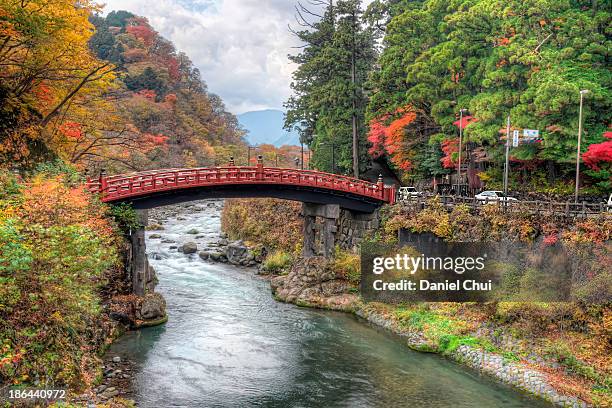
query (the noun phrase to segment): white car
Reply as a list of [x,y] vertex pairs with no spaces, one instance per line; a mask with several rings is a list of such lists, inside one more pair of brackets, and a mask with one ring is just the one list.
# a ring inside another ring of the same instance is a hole
[[491,202],[498,201],[506,202],[515,201],[519,201],[515,198],[511,197],[506,197],[502,191],[487,190],[489,191],[484,191],[474,196],[476,199],[482,201],[487,201]]
[[402,200],[407,200],[420,197],[424,194],[423,193],[419,191],[414,187],[400,187],[398,191],[399,199]]

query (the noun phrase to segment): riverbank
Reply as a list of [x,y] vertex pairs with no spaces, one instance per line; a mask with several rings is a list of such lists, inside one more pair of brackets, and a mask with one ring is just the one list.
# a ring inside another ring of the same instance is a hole
[[[225,252],[228,247],[241,244],[221,236],[217,206],[210,202],[195,202],[190,206],[167,207],[150,212],[151,229],[146,234],[148,256],[159,277],[158,291],[167,299],[169,319],[165,325],[128,332],[112,345],[105,360],[116,358],[133,363],[127,374],[132,379],[125,389],[117,389],[120,395],[133,400],[141,407],[163,407],[170,401],[177,406],[337,406],[349,403],[355,406],[404,406],[408,400],[412,406],[450,406],[468,408],[544,406],[539,401],[516,392],[438,357],[408,350],[391,332],[377,328],[354,315],[312,308],[301,308],[274,300],[270,294],[270,281],[275,275],[262,275],[260,269],[241,265],[240,257],[235,264],[202,259],[201,252]],[[195,244],[195,252],[183,250],[189,242]],[[118,366],[122,377],[126,370]]]
[[[331,262],[303,261],[294,252],[293,263],[280,272],[282,276],[271,279],[276,299],[299,305],[345,311],[361,316],[406,338],[407,347],[422,351],[436,352],[523,391],[561,406],[611,406],[610,391],[610,309],[603,307],[589,307],[588,302],[559,304],[532,303],[526,304],[507,302],[488,304],[426,303],[418,305],[363,304],[358,296],[359,270],[358,257],[346,251],[336,251],[340,258]],[[606,241],[606,226],[609,220],[597,223],[592,220],[564,225],[560,220],[543,217],[512,219],[485,208],[481,214],[469,214],[463,207],[449,213],[434,206],[420,212],[398,206],[384,210],[382,227],[373,234],[384,241],[396,239],[398,227],[407,227],[461,239],[472,236],[484,239],[513,239],[506,236],[541,240],[542,234],[547,243],[562,239],[574,242]],[[234,238],[241,238],[240,224],[257,225],[259,212],[248,211],[251,207],[260,209],[264,202],[241,201],[232,203],[223,210]],[[299,239],[299,233],[291,237],[285,236],[284,241],[294,242]],[[591,292],[605,296],[605,284],[596,292]],[[267,218],[265,222],[272,225],[275,220]]]
[[[469,336],[471,328],[455,329],[461,324],[459,320],[445,320],[437,313],[435,306],[423,305],[407,308],[403,311],[409,315],[408,324],[398,315],[396,306],[378,303],[364,304],[358,295],[349,292],[357,288],[345,280],[337,278],[329,262],[320,257],[297,261],[289,274],[273,278],[271,282],[272,291],[276,299],[307,307],[314,307],[353,313],[402,337],[409,348],[418,351],[438,353],[446,357],[530,394],[537,396],[562,407],[586,407],[590,405],[575,396],[566,395],[549,381],[546,373],[513,359],[509,356],[477,347],[478,341],[477,337]],[[428,331],[438,330],[442,332],[432,337]],[[456,304],[448,307],[461,308]],[[423,327],[428,324],[428,328]]]
[[[498,381],[561,406],[583,407],[588,405],[550,380],[555,375],[554,370],[544,371],[536,364],[542,362],[537,355],[530,356],[533,366],[518,351],[509,353],[507,346],[520,341],[505,333],[498,333],[499,342],[487,341],[499,327],[483,325],[482,316],[474,316],[491,312],[454,304],[426,305],[411,307],[399,307],[382,304],[365,304],[359,299],[356,283],[347,278],[350,273],[338,273],[339,264],[335,261],[331,263],[321,258],[305,260],[294,259],[291,269],[277,269],[280,276],[273,274],[262,276],[266,247],[230,240],[224,235],[214,231],[219,221],[218,213],[221,208],[220,202],[203,202],[159,209],[151,212],[147,238],[148,251],[151,261],[163,269],[179,264],[181,269],[185,267],[207,270],[225,264],[239,267],[246,279],[253,279],[254,274],[269,280],[274,296],[278,300],[302,306],[347,312],[399,336],[406,347],[417,351],[437,353]],[[135,398],[134,382],[138,382],[133,366],[126,369],[121,365],[132,363],[112,350],[107,355],[103,382],[95,389],[99,401],[123,401],[131,403],[130,399]],[[203,228],[199,217],[209,220]],[[112,360],[117,356],[122,360],[120,365]],[[127,337],[132,338],[136,333],[128,333]],[[182,292],[170,296],[185,296]],[[181,222],[180,230],[176,225]]]

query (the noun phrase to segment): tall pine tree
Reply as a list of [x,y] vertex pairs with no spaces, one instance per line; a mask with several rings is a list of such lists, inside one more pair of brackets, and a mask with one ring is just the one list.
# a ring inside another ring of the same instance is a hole
[[[313,151],[312,164],[322,170],[357,175],[364,170],[367,161],[365,131],[365,110],[368,102],[364,90],[364,84],[376,58],[373,32],[363,24],[363,11],[359,0],[340,0],[335,2],[331,1],[314,1],[313,6],[323,6],[323,13],[319,15],[303,6],[298,7],[298,17],[304,29],[295,33],[304,44],[302,52],[289,58],[299,66],[294,75],[292,86],[294,94],[285,105],[288,109],[285,126],[298,128],[302,139]],[[315,23],[307,23],[306,15],[318,19]]]

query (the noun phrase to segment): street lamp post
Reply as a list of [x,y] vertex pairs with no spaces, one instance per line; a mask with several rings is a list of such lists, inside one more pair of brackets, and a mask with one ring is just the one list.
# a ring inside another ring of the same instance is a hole
[[575,203],[578,203],[579,184],[580,170],[580,160],[581,148],[582,126],[583,99],[583,96],[589,92],[588,90],[581,90],[580,93],[579,116],[578,135],[578,139],[576,159],[576,169],[575,192]]
[[508,115],[507,120],[506,136],[505,157],[504,176],[503,180],[504,190],[504,211],[507,205],[508,184],[509,174],[509,161],[510,139],[510,132],[511,122],[510,115]]
[[460,109],[459,133],[460,138],[459,143],[459,149],[458,154],[459,152],[458,161],[458,171],[457,190],[461,189],[460,188],[461,178],[461,162],[462,148],[463,126],[463,113],[468,111],[466,110],[468,109]]
[[301,143],[301,170],[304,170],[304,144],[302,140]]

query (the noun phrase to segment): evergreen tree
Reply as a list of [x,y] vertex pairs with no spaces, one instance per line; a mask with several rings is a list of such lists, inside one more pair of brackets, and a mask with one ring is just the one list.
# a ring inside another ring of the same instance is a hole
[[470,115],[478,119],[466,129],[466,139],[488,148],[489,157],[502,158],[500,136],[506,116],[510,114],[515,128],[539,129],[543,140],[541,144],[520,146],[512,151],[513,158],[537,164],[547,160],[550,168],[571,172],[575,161],[579,90],[586,89],[590,91],[585,101],[583,146],[586,151],[588,144],[601,142],[604,131],[610,123],[610,88],[612,76],[608,66],[610,45],[609,29],[610,9],[590,0],[483,0],[450,2],[441,0],[410,1],[382,0],[374,3],[371,20],[387,20],[379,69],[372,75],[370,87],[376,91],[371,98],[368,110],[369,119],[392,117],[398,108],[410,106],[424,126],[407,126],[404,133],[404,145],[412,147],[414,154],[399,152],[405,157],[423,158],[416,152],[423,146],[458,137],[455,121],[460,108],[468,109]]
[[[360,168],[364,170],[367,161],[365,135],[365,109],[367,105],[367,98],[364,91],[364,84],[376,58],[373,32],[363,24],[363,12],[359,0],[341,0],[336,2],[325,2],[323,14],[319,16],[302,6],[299,10],[299,17],[305,29],[294,33],[305,43],[302,52],[289,58],[299,66],[294,75],[292,86],[294,94],[285,105],[288,109],[286,120],[286,127],[297,127],[303,140],[313,151],[312,163],[315,167],[325,171],[336,171],[347,174],[359,175]],[[317,17],[318,21],[314,23],[307,23],[304,14]]]

